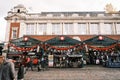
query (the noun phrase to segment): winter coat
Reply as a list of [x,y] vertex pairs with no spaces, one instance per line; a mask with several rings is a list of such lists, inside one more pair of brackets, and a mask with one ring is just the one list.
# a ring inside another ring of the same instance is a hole
[[14,80],[15,78],[15,71],[14,64],[11,62],[3,62],[5,63],[1,64],[0,71],[0,77],[1,75],[0,80]]
[[25,66],[21,65],[18,70],[17,80],[18,79],[23,79],[24,77],[24,71],[25,73],[24,68],[24,67]]

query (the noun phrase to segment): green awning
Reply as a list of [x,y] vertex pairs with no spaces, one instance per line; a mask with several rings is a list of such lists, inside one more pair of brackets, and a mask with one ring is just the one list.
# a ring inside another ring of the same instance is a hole
[[55,37],[49,40],[45,41],[45,43],[55,46],[68,46],[75,45],[81,43],[81,42],[75,39],[71,38],[67,36],[58,36],[56,37]]
[[90,45],[99,46],[109,46],[113,44],[117,43],[117,40],[112,39],[106,36],[104,36],[98,35],[100,36],[96,36],[87,40],[83,41],[85,43]]
[[25,39],[24,41],[25,37],[20,37],[22,38],[15,39],[10,41],[10,43],[11,43],[17,46],[18,47],[30,47],[41,43],[42,42],[38,40],[30,37],[26,37],[29,39],[25,41]]

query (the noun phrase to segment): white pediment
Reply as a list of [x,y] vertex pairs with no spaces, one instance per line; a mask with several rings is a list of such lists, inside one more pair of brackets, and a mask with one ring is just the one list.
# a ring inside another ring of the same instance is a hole
[[25,16],[23,16],[19,14],[12,14],[14,15],[10,15],[4,18],[7,20],[10,19],[11,20],[18,19],[16,20],[25,19]]

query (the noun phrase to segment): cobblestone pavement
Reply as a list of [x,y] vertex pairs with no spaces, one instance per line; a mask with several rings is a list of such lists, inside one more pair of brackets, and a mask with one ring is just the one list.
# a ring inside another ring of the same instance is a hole
[[38,72],[37,70],[31,71],[30,70],[26,72],[28,73],[25,74],[25,80],[120,80],[120,68],[107,68],[97,65],[99,66],[94,65],[92,66],[86,66],[83,68],[49,68],[49,70],[43,71]]

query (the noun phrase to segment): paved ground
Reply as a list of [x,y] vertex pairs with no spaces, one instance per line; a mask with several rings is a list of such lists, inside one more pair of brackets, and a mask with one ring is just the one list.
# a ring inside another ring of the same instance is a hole
[[105,68],[101,66],[87,66],[83,68],[49,68],[49,70],[45,71],[36,72],[38,71],[36,70],[32,71],[28,71],[25,75],[25,80],[120,80],[120,68]]

